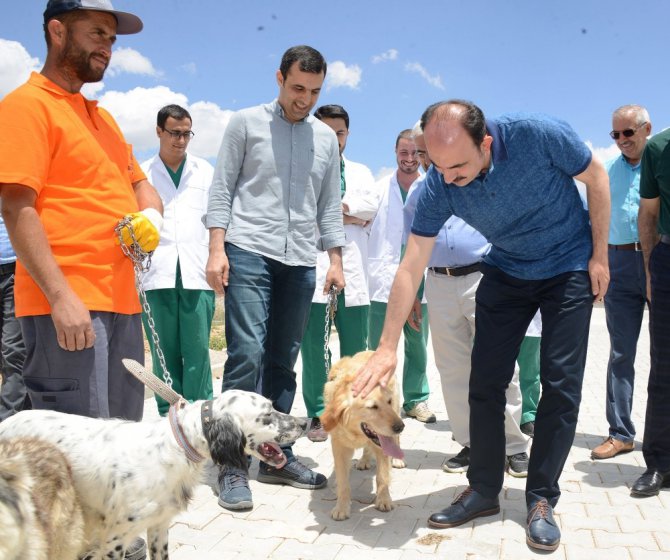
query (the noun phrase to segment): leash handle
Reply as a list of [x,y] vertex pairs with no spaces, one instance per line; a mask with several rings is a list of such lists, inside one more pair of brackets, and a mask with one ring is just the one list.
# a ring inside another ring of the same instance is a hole
[[164,382],[152,373],[147,370],[139,363],[135,360],[124,358],[122,362],[126,369],[140,381],[161,397],[171,405],[177,403],[182,397]]

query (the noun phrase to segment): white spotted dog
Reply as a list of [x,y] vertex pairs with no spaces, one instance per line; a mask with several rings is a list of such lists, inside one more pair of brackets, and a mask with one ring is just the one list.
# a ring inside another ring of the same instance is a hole
[[284,466],[286,459],[279,446],[292,443],[305,432],[306,421],[274,411],[270,401],[259,395],[231,389],[211,401],[181,402],[171,408],[168,417],[153,421],[135,422],[112,419],[96,419],[44,410],[23,411],[0,423],[0,439],[22,436],[38,437],[55,444],[67,458],[72,467],[74,483],[84,514],[86,548],[81,555],[88,554],[91,559],[121,560],[127,548],[140,533],[147,531],[149,553],[152,560],[168,560],[168,528],[173,517],[186,508],[196,485],[200,483],[205,458],[210,457],[218,465],[224,464],[247,470],[247,453],[278,468]]

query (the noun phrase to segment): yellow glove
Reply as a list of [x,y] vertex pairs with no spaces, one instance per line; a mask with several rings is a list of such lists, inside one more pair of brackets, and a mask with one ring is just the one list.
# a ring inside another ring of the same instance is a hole
[[[134,234],[135,239],[142,250],[147,253],[155,250],[159,243],[160,237],[159,233],[162,226],[163,219],[160,213],[156,210],[152,208],[148,208],[139,212],[126,215],[125,217],[130,219]],[[130,246],[133,242],[127,225],[121,230],[122,240],[124,244]]]

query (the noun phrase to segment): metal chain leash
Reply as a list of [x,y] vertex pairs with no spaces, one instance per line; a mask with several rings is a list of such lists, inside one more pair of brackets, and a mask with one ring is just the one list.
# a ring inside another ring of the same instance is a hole
[[330,356],[329,349],[330,327],[334,320],[338,305],[337,298],[338,293],[335,285],[331,285],[327,297],[325,317],[324,342],[324,361],[326,368],[326,373],[330,372]]
[[[115,228],[115,232],[118,236],[121,248],[124,254],[130,259],[133,264],[135,275],[135,286],[140,298],[142,308],[146,315],[154,348],[158,357],[164,380],[170,389],[172,388],[172,379],[170,374],[167,369],[165,358],[160,346],[159,338],[151,312],[150,308],[143,285],[142,275],[150,269],[152,253],[143,251],[136,239],[130,218],[124,217]],[[132,241],[131,245],[126,245],[123,241],[121,233],[124,227],[127,227]]]

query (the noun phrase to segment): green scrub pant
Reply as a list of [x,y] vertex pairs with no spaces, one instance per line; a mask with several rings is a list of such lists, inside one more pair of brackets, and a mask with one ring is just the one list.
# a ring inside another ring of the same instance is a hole
[[[327,379],[327,374],[324,356],[324,345],[326,304],[312,302],[307,327],[304,334],[301,346],[302,368],[302,391],[308,417],[314,418],[320,416],[324,410],[323,390]],[[367,349],[368,305],[345,307],[344,291],[338,295],[338,304],[334,322],[338,333],[340,345],[340,356],[351,356]],[[331,353],[329,348],[328,352],[330,361]],[[328,329],[332,327],[331,321]]]
[[[213,399],[212,375],[209,354],[209,339],[215,304],[215,293],[210,290],[188,290],[183,288],[178,266],[176,288],[149,290],[146,293],[159,340],[160,347],[164,355],[167,369],[172,379],[172,388],[190,402],[202,399]],[[142,319],[151,350],[153,371],[158,378],[164,380],[163,373],[149,327],[146,313],[142,312]],[[169,411],[169,403],[156,395],[156,400],[159,412],[163,417]]]
[[541,384],[540,383],[540,349],[541,337],[537,337],[525,336],[522,342],[517,360],[519,367],[519,380],[522,397],[522,407],[521,424],[535,421],[540,395]]
[[[428,309],[426,304],[422,304],[422,320],[420,333],[405,323],[403,330],[405,340],[404,351],[404,363],[402,385],[404,402],[403,407],[406,411],[411,409],[419,403],[428,399],[430,390],[427,375],[427,364],[428,360],[427,347],[429,332]],[[386,313],[387,303],[372,301],[370,306],[369,333],[368,345],[372,351],[377,348],[382,331]]]

